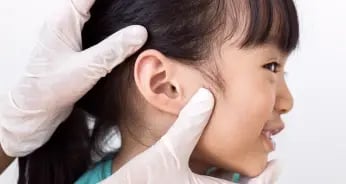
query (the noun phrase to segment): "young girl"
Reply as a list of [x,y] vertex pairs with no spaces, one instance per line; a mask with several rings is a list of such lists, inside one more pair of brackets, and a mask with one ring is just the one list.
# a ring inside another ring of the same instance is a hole
[[[60,126],[48,143],[29,156],[20,159],[20,174],[19,183],[97,183],[111,175],[135,156],[154,144],[172,125],[181,109],[196,91],[202,87],[210,89],[215,97],[215,107],[210,120],[189,162],[192,172],[205,175],[209,168],[214,167],[237,172],[250,177],[260,174],[266,165],[269,153],[276,149],[271,137],[283,130],[284,126],[280,116],[290,111],[293,105],[293,100],[284,80],[284,69],[287,57],[297,46],[299,34],[297,15],[293,0],[201,0],[197,1],[175,0],[97,0],[91,11],[91,17],[85,26],[82,35],[84,48],[89,48],[123,27],[135,24],[143,25],[148,29],[149,39],[143,48],[116,68],[79,101],[70,117]],[[120,149],[115,153],[103,153],[102,147],[107,139],[107,135],[119,126],[122,144]],[[91,165],[96,155],[105,158],[95,166]],[[96,120],[91,132],[89,131],[90,117]],[[90,170],[82,175],[90,166]]]

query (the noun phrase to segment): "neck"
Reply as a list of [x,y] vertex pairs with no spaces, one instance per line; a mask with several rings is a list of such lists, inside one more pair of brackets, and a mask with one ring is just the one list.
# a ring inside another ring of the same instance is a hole
[[[124,131],[122,131],[122,146],[117,155],[113,160],[112,172],[114,173],[118,170],[129,161],[135,157],[137,155],[143,152],[148,149],[151,145],[155,144],[156,141],[152,140],[138,138],[133,136],[134,134],[129,133]],[[190,159],[189,165],[191,169],[194,173],[201,174],[205,174],[206,172],[210,167],[210,165],[204,163],[198,160],[196,160],[192,158],[193,159]]]

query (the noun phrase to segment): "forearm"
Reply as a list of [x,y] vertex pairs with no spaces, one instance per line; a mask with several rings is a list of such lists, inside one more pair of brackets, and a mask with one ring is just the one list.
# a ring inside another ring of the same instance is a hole
[[0,144],[0,173],[1,175],[3,171],[11,164],[14,159],[15,158],[11,157],[7,156],[5,152],[3,150]]

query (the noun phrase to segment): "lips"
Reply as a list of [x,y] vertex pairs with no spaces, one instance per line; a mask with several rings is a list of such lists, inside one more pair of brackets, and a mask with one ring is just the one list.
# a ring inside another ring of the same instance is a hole
[[272,136],[276,135],[281,132],[284,128],[284,124],[283,123],[279,123],[281,124],[278,124],[274,126],[269,126],[269,125],[267,126],[263,129],[261,134],[263,135],[266,140],[266,142],[270,149],[270,151],[275,151],[276,145],[275,141],[272,138]]
[[271,151],[275,151],[276,145],[275,141],[272,139],[272,134],[273,136],[272,132],[268,131],[263,131],[262,134],[265,138],[268,145]]

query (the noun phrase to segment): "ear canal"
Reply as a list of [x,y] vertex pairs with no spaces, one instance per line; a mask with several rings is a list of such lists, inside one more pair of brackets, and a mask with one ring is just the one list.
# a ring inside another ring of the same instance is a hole
[[171,89],[173,92],[177,92],[176,87],[173,85],[171,85]]
[[150,86],[153,92],[157,94],[164,94],[170,98],[176,98],[178,94],[177,92],[177,88],[173,84],[166,80],[166,72],[164,71],[159,72],[161,73],[155,74],[157,75],[153,77],[150,82]]
[[162,84],[157,86],[157,88],[153,89],[154,92],[158,94],[164,94],[170,98],[176,98],[178,95],[176,88],[176,87],[171,84],[167,82],[168,83],[162,83]]

